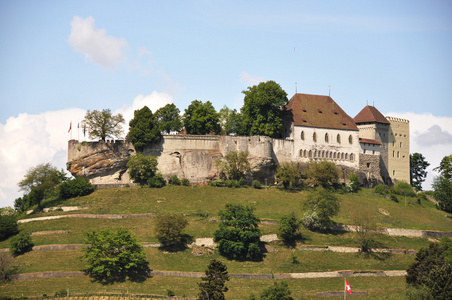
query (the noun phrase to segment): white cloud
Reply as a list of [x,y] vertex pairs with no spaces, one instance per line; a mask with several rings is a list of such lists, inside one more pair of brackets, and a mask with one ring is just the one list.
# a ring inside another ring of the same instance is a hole
[[423,185],[423,189],[431,189],[431,185],[434,177],[438,175],[437,171],[433,171],[433,168],[437,167],[443,157],[452,154],[452,117],[441,117],[435,116],[429,113],[424,114],[406,113],[396,113],[392,112],[385,115],[407,119],[410,121],[410,154],[417,152],[422,154],[431,165],[427,168],[428,175]]
[[47,112],[37,115],[21,114],[17,117],[11,117],[7,119],[5,124],[0,123],[0,139],[2,142],[0,145],[0,169],[4,171],[5,175],[0,182],[0,207],[7,206],[13,206],[14,200],[22,195],[18,190],[17,184],[23,177],[28,169],[40,163],[45,163],[50,162],[59,169],[66,169],[67,153],[67,142],[70,137],[70,133],[68,133],[69,125],[72,118],[73,137],[76,138],[76,122],[84,117],[85,111],[81,109],[68,109],[59,111]]
[[240,81],[248,86],[251,86],[259,84],[260,82],[264,82],[265,81],[263,77],[251,75],[246,72],[242,71],[240,74]]
[[68,40],[69,44],[75,48],[78,51],[82,53],[93,63],[109,69],[114,69],[119,61],[123,59],[124,55],[122,51],[122,48],[127,45],[127,41],[123,38],[118,38],[107,35],[106,29],[99,29],[94,25],[95,20],[91,16],[84,19],[76,15],[71,22],[71,32]]
[[161,107],[165,106],[165,105],[174,103],[172,96],[166,93],[159,93],[155,91],[148,95],[140,95],[136,96],[131,106],[129,105],[125,105],[119,109],[115,111],[116,114],[121,112],[126,122],[127,130],[128,132],[128,126],[129,122],[134,116],[134,111],[143,108],[144,106],[148,106],[150,110],[154,113]]

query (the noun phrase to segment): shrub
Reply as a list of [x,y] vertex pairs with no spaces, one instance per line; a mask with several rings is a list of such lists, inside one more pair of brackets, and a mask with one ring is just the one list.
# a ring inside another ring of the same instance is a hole
[[396,183],[391,189],[395,194],[400,195],[413,197],[417,195],[416,194],[413,188],[410,184],[403,181],[397,181]]
[[17,256],[25,253],[32,250],[32,249],[34,245],[31,238],[30,234],[27,232],[20,232],[18,235],[14,236],[11,240],[10,247],[10,251],[12,255]]
[[262,187],[261,183],[257,180],[255,180],[252,182],[252,186],[256,189],[261,189]]
[[17,273],[19,268],[15,263],[14,257],[9,253],[0,253],[0,277],[1,275],[0,281],[6,281],[10,279],[10,276]]
[[310,185],[315,186],[322,186],[324,187],[336,184],[338,180],[339,176],[336,165],[332,162],[324,160],[320,162],[309,162],[305,170],[305,176],[307,177],[307,181]]
[[173,185],[179,185],[181,184],[181,180],[179,179],[177,175],[174,175],[170,177],[168,181],[168,184]]
[[280,222],[279,229],[279,236],[283,239],[285,243],[293,242],[297,237],[298,235],[298,231],[301,225],[301,221],[296,218],[295,213],[291,213],[291,214],[283,216]]
[[175,295],[174,291],[173,291],[169,289],[167,289],[167,296],[170,297],[174,297]]
[[275,175],[275,181],[282,184],[284,188],[284,189],[288,189],[290,187],[295,187],[299,186],[299,183],[301,179],[301,174],[299,170],[299,166],[298,164],[290,163],[282,163],[278,165]]
[[16,217],[12,215],[3,215],[5,216],[0,216],[0,241],[2,241],[10,237],[11,236],[15,235],[19,232]]
[[181,182],[182,185],[185,186],[189,186],[190,185],[190,181],[186,178],[183,178]]
[[274,281],[272,286],[271,286],[267,288],[262,291],[260,299],[263,300],[271,300],[275,299],[282,300],[293,300],[293,298],[289,295],[291,295],[291,291],[289,290],[288,285],[286,282],[282,282]]
[[225,183],[226,186],[230,188],[239,188],[240,186],[239,182],[236,180],[226,180]]
[[334,194],[327,190],[321,187],[319,187],[314,191],[309,194],[306,201],[302,205],[305,210],[307,210],[303,218],[303,224],[311,229],[324,230],[330,227],[334,222],[330,219],[335,216],[339,213],[340,207],[339,200]]
[[239,187],[243,187],[246,186],[246,182],[245,177],[244,179],[243,177],[238,180]]
[[132,156],[128,159],[127,166],[129,170],[130,178],[134,180],[134,182],[144,185],[146,183],[147,183],[156,175],[158,162],[156,156],[146,156],[138,152],[136,155]]
[[161,173],[157,173],[157,174],[150,179],[149,179],[148,183],[150,187],[159,188],[161,188],[165,186],[166,184],[165,179],[164,179],[162,174]]
[[391,200],[397,203],[399,202],[399,201],[396,195],[395,194],[391,194],[390,197]]
[[373,192],[381,195],[385,195],[388,191],[388,189],[389,189],[387,185],[383,184],[378,184],[378,185],[374,187]]
[[352,193],[357,192],[360,188],[359,178],[357,174],[355,173],[354,173],[349,176],[349,184],[350,190]]
[[91,194],[94,190],[94,187],[87,178],[83,177],[77,177],[77,178],[65,181],[60,186],[60,197],[64,199],[72,198],[74,197],[83,196]]
[[165,246],[177,244],[183,242],[183,231],[188,224],[187,218],[185,216],[176,214],[158,214],[155,220],[155,228],[156,236],[161,243]]

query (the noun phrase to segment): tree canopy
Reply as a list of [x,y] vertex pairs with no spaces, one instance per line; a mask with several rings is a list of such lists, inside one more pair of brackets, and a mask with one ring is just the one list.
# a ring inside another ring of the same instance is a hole
[[157,239],[165,246],[168,246],[183,243],[183,231],[188,224],[187,218],[185,216],[178,214],[158,214],[155,219],[155,230]]
[[440,172],[439,176],[435,177],[432,185],[434,192],[434,197],[438,202],[438,206],[443,210],[448,212],[452,212],[452,155],[444,157],[441,161],[439,166],[434,169]]
[[173,104],[168,104],[158,109],[155,113],[155,117],[158,125],[159,131],[168,134],[173,131],[178,132],[182,129],[182,121],[180,115],[180,110]]
[[134,117],[129,123],[130,128],[127,137],[128,140],[132,142],[134,146],[137,151],[143,151],[144,147],[145,147],[160,140],[161,136],[160,130],[157,121],[157,119],[150,109],[146,105],[142,108],[134,111]]
[[439,171],[441,176],[444,176],[446,179],[451,180],[452,180],[452,155],[448,155],[450,156],[445,156],[441,161],[439,166],[434,169],[435,171]]
[[129,171],[130,178],[141,185],[147,184],[156,175],[158,162],[156,156],[146,156],[139,152],[129,158],[127,164]]
[[123,131],[122,124],[126,122],[121,114],[113,115],[110,109],[104,109],[99,111],[100,110],[87,111],[87,112],[82,122],[82,126],[86,126],[87,130],[88,130],[89,138],[94,139],[99,138],[104,141],[109,137],[112,138],[119,138],[123,135]]
[[410,155],[410,160],[411,180],[411,184],[417,191],[421,191],[422,189],[422,183],[424,182],[427,175],[426,168],[431,164],[426,161],[424,156],[422,154],[418,153],[414,153]]
[[301,174],[299,170],[299,165],[294,163],[287,162],[283,162],[278,165],[276,172],[274,176],[277,183],[282,183],[284,188],[287,189],[290,187],[296,187],[298,186],[301,179]]
[[227,135],[231,134],[240,135],[244,135],[245,133],[244,127],[243,124],[243,119],[241,114],[239,111],[238,113],[236,109],[230,109],[226,106],[225,106],[220,110],[219,115],[219,117],[220,123],[225,134]]
[[95,230],[87,233],[85,245],[81,250],[85,253],[81,258],[85,259],[87,263],[86,268],[86,272],[97,281],[111,283],[124,281],[127,277],[132,281],[142,281],[149,276],[150,271],[143,247],[139,244],[137,239],[132,235],[128,229],[122,228],[118,228],[114,230],[108,229]]
[[195,134],[204,135],[213,133],[217,134],[221,134],[221,127],[219,121],[219,114],[218,114],[210,101],[204,103],[194,99],[185,111],[183,118],[183,122],[186,130],[188,134]]
[[249,153],[242,151],[232,151],[225,155],[224,159],[220,159],[216,162],[220,172],[220,177],[225,177],[229,180],[239,180],[243,177],[245,179],[247,175],[250,171],[250,164],[248,160]]
[[241,112],[243,119],[244,135],[264,135],[272,137],[277,137],[281,136],[283,128],[283,115],[285,106],[288,102],[287,94],[275,81],[266,81],[248,88],[242,93],[245,95],[244,102]]
[[225,281],[229,281],[229,277],[226,265],[219,260],[213,259],[207,267],[205,274],[206,276],[201,277],[202,282],[198,284],[200,292],[198,299],[203,300],[215,299],[216,300],[224,300],[225,298],[224,293],[228,291],[228,289],[225,285]]
[[293,300],[293,298],[289,295],[291,295],[291,291],[290,291],[287,283],[286,282],[282,282],[274,281],[272,285],[269,287],[263,290],[260,297],[261,300]]
[[301,206],[307,211],[303,217],[303,224],[312,229],[324,230],[333,224],[331,218],[335,216],[339,213],[340,207],[339,200],[333,193],[322,187],[317,187],[315,191],[310,192],[306,200]]
[[219,225],[219,229],[214,232],[214,241],[218,243],[218,247],[221,254],[229,258],[240,260],[257,260],[261,259],[262,255],[259,245],[261,233],[258,226],[260,221],[253,213],[253,208],[244,206],[239,204],[226,204],[226,209],[219,212],[219,215],[222,222]]
[[44,164],[40,164],[36,166],[29,169],[22,180],[18,184],[21,190],[27,193],[32,193],[34,198],[38,205],[38,210],[41,210],[41,203],[44,198],[50,193],[54,191],[56,186],[60,183],[66,180],[66,177],[64,171],[60,171],[49,163]]
[[336,184],[339,176],[336,166],[333,162],[328,161],[324,160],[320,162],[309,162],[305,170],[305,174],[307,178],[306,182],[314,186],[321,186],[325,187]]

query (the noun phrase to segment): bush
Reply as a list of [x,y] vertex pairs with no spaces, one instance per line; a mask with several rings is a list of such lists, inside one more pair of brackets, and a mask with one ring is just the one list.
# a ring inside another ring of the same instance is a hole
[[176,214],[158,214],[155,220],[155,230],[157,239],[165,246],[177,244],[184,242],[183,239],[183,231],[188,224],[187,218],[185,216]]
[[73,198],[75,197],[88,195],[94,192],[94,187],[87,178],[83,177],[77,177],[77,178],[65,181],[60,186],[60,197],[64,199]]
[[162,174],[161,173],[157,173],[156,175],[151,178],[148,182],[149,186],[155,188],[161,188],[165,186],[166,184],[165,179],[164,179]]
[[11,275],[16,274],[19,270],[19,268],[15,263],[14,257],[9,253],[0,253],[0,273],[1,279],[0,277],[0,282],[9,280]]
[[182,185],[185,186],[189,186],[190,185],[190,181],[186,178],[183,178],[181,182]]
[[12,236],[17,234],[19,232],[16,217],[11,215],[3,215],[5,216],[0,216],[0,241],[2,241]]
[[240,186],[239,182],[236,180],[226,180],[225,183],[226,186],[230,188],[239,188]]
[[262,291],[260,299],[263,300],[272,300],[276,299],[281,300],[293,300],[293,298],[289,295],[291,295],[291,291],[289,290],[288,285],[286,282],[282,282],[274,281],[272,286],[271,286],[267,288]]
[[12,238],[11,240],[10,247],[10,251],[13,256],[17,256],[25,253],[32,250],[32,249],[34,245],[31,238],[30,234],[27,232],[22,232]]
[[257,180],[255,180],[252,182],[252,186],[256,189],[261,189],[262,187],[261,183]]
[[391,200],[397,203],[399,202],[399,201],[396,195],[395,194],[391,194],[390,197]]
[[174,175],[170,177],[168,181],[168,184],[173,185],[179,185],[181,184],[181,180],[179,179],[177,175]]
[[355,173],[354,173],[349,176],[349,184],[350,190],[352,193],[356,192],[361,189],[360,188],[359,178],[357,174]]
[[399,181],[391,188],[391,192],[393,192],[398,195],[414,197],[416,196],[416,194],[413,188],[410,184],[403,181]]
[[289,243],[294,241],[298,236],[298,231],[301,225],[301,221],[297,219],[294,212],[290,214],[282,217],[279,227],[279,236],[283,239],[285,243]]
[[311,229],[318,230],[324,230],[329,228],[334,222],[330,219],[335,216],[339,213],[340,207],[339,200],[334,194],[327,190],[321,187],[319,187],[314,191],[309,194],[306,201],[302,205],[305,210],[307,210],[303,218],[303,224]]
[[378,184],[378,185],[374,187],[373,192],[378,194],[383,195],[387,194],[387,193],[389,189],[387,185],[383,184]]
[[146,156],[139,152],[129,158],[127,164],[129,171],[130,178],[141,185],[149,182],[152,178],[156,176],[158,162],[156,156]]
[[294,188],[299,186],[299,185],[301,178],[301,174],[299,170],[299,166],[298,164],[290,163],[282,163],[278,165],[275,175],[275,181],[282,184],[284,188],[284,189],[288,189],[290,187]]
[[246,186],[246,182],[245,177],[244,179],[243,177],[238,180],[239,187],[244,187]]
[[321,186],[325,187],[334,185],[338,182],[339,174],[336,165],[332,162],[324,160],[320,162],[309,162],[305,170],[305,175],[307,178],[307,183],[313,186]]

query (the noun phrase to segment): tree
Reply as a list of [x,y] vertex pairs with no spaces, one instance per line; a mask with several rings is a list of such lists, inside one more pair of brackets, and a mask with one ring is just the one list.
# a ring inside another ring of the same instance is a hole
[[11,275],[15,274],[18,270],[18,266],[15,263],[14,257],[11,254],[7,253],[0,253],[0,276],[1,274],[0,282],[9,280]]
[[104,109],[100,111],[96,110],[90,111],[88,110],[82,122],[82,126],[86,127],[88,131],[89,138],[94,139],[99,138],[104,142],[108,137],[113,138],[119,138],[123,133],[123,129],[121,125],[125,122],[124,118],[121,114],[113,115],[112,114],[110,109]]
[[291,214],[283,216],[281,219],[279,227],[279,236],[283,239],[286,244],[288,244],[294,241],[299,236],[298,231],[301,225],[301,221],[296,217],[295,213],[292,212]]
[[305,175],[308,179],[306,181],[310,184],[314,186],[321,186],[325,187],[336,184],[338,180],[339,175],[336,167],[334,163],[324,160],[320,162],[309,162],[305,170]]
[[318,187],[315,191],[309,193],[306,201],[301,206],[307,211],[303,217],[303,224],[311,229],[324,230],[328,229],[333,223],[331,218],[335,216],[339,213],[340,207],[339,200],[333,193],[322,187]]
[[382,244],[376,239],[382,234],[382,229],[378,225],[376,221],[375,215],[369,210],[361,210],[352,212],[352,223],[356,229],[356,238],[360,247],[362,253],[370,253],[374,249],[382,247]]
[[178,132],[182,129],[182,122],[180,114],[180,110],[173,104],[167,104],[166,106],[162,107],[155,112],[155,116],[158,126],[160,132],[164,132],[168,134],[173,131]]
[[147,183],[156,175],[158,162],[157,161],[157,157],[153,156],[146,156],[143,154],[138,152],[136,155],[132,156],[128,159],[127,165],[129,172],[130,178],[141,185],[143,185]]
[[291,293],[286,282],[282,282],[274,281],[272,286],[269,287],[263,290],[260,297],[261,300],[292,300]]
[[157,119],[155,115],[153,115],[151,110],[146,106],[142,108],[134,111],[134,117],[129,123],[129,132],[126,139],[132,142],[136,150],[141,152],[147,146],[160,140],[161,135]]
[[226,106],[225,106],[220,110],[219,115],[219,120],[223,130],[224,130],[225,134],[230,135],[228,134],[242,135],[246,132],[245,131],[243,127],[243,121],[241,113],[239,111],[238,113],[236,109],[230,109]]
[[128,277],[130,281],[142,281],[149,276],[150,271],[144,250],[135,237],[130,233],[128,229],[122,228],[118,228],[115,230],[107,229],[95,230],[87,233],[85,244],[82,250],[84,254],[81,258],[87,260],[86,271],[93,279],[102,282],[111,283],[123,281]]
[[432,187],[434,191],[434,197],[438,203],[439,208],[447,212],[452,212],[452,180],[447,179],[447,177],[443,175],[442,175],[435,177],[433,182]]
[[416,190],[417,191],[421,191],[422,189],[422,182],[424,182],[427,175],[426,169],[430,164],[426,161],[424,156],[422,154],[418,153],[414,153],[410,155],[411,184]]
[[232,151],[225,155],[224,159],[220,159],[216,161],[217,166],[220,172],[220,177],[224,177],[230,180],[240,180],[241,178],[245,178],[250,171],[250,165],[248,159],[249,153],[242,151]]
[[277,137],[281,136],[283,128],[283,117],[285,106],[288,103],[287,94],[280,86],[280,85],[273,81],[266,81],[253,86],[242,92],[245,95],[244,100],[244,104],[241,110],[241,113],[243,117],[243,125],[246,135],[264,135],[272,137]]
[[359,191],[360,187],[359,178],[357,174],[356,173],[352,173],[349,177],[349,187],[351,192],[353,193]]
[[17,234],[19,231],[16,216],[14,215],[1,215],[0,218],[0,241],[6,240],[8,238],[12,236]]
[[407,271],[406,280],[407,284],[418,289],[426,289],[433,299],[452,299],[452,267],[449,261],[445,259],[444,255],[446,251],[450,250],[451,243],[444,243],[442,239],[439,243],[430,243],[429,248],[423,248],[416,254],[414,263],[410,265]]
[[452,180],[452,155],[448,155],[450,156],[445,156],[441,161],[439,166],[433,169],[436,171],[439,171],[441,176],[444,176],[446,179],[451,180]]
[[183,242],[183,231],[188,224],[187,218],[185,216],[177,214],[158,214],[155,219],[155,228],[156,236],[160,242],[165,246],[169,246],[178,244]]
[[275,181],[283,184],[284,189],[286,189],[290,187],[294,187],[298,186],[301,179],[301,174],[299,170],[299,165],[294,163],[284,162],[280,164],[279,164],[276,171],[275,175]]
[[241,260],[256,260],[261,259],[262,254],[259,245],[261,233],[258,227],[260,221],[253,213],[253,208],[237,204],[226,204],[226,209],[219,212],[221,223],[219,223],[219,229],[214,232],[214,241],[218,243],[220,254],[232,259]]
[[11,239],[10,247],[10,251],[12,255],[17,256],[25,253],[31,251],[34,245],[31,238],[30,234],[27,232],[23,231],[18,234]]
[[206,276],[201,277],[202,282],[198,284],[200,291],[198,299],[203,300],[221,300],[225,299],[224,293],[228,291],[228,289],[225,285],[225,281],[229,281],[229,277],[226,265],[219,260],[213,259],[207,267],[205,274]]
[[78,178],[71,179],[64,182],[59,186],[60,192],[60,197],[64,199],[88,195],[94,192],[94,187],[90,182],[88,178],[82,177],[76,177]]
[[221,127],[219,123],[219,114],[218,114],[210,101],[203,103],[197,100],[193,100],[186,110],[183,119],[184,125],[186,130],[188,134],[195,134],[204,135],[213,133],[217,134],[221,134]]
[[38,210],[41,210],[41,203],[44,198],[54,191],[56,186],[60,183],[66,180],[66,177],[64,171],[59,171],[53,166],[49,163],[44,164],[40,164],[36,166],[29,169],[25,175],[23,180],[17,183],[21,190],[27,193],[32,193],[38,205]]

